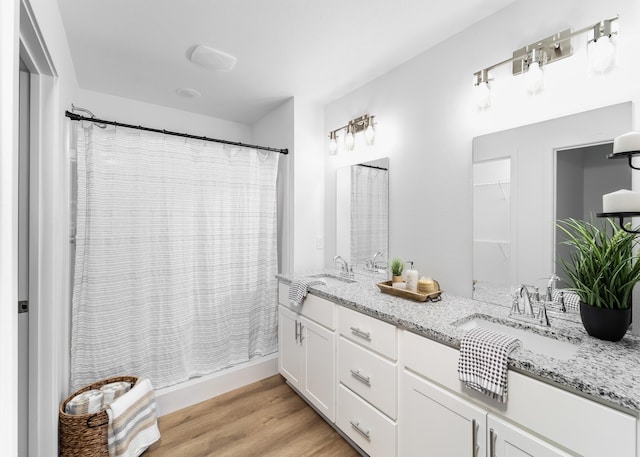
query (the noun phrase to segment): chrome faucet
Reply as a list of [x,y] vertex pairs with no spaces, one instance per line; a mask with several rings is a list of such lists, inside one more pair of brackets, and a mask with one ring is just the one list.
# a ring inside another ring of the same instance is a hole
[[373,256],[371,259],[367,260],[366,264],[366,268],[372,271],[377,271],[376,258],[383,255],[381,251],[377,251]]
[[554,273],[552,273],[549,278],[548,281],[545,298],[545,301],[549,302],[553,302],[553,292],[555,291],[556,287],[556,281],[560,280],[560,277]]
[[343,274],[347,276],[351,276],[353,273],[349,266],[348,262],[340,256],[338,255],[333,258],[334,264],[339,264],[337,263],[341,262],[341,270]]
[[[522,302],[523,306],[522,314],[528,317],[535,317],[532,305],[529,291],[526,285],[521,285],[517,292],[519,300]],[[531,287],[533,286],[528,286]]]
[[[512,307],[509,316],[513,318],[522,319],[529,321],[535,321],[540,324],[547,326],[551,325],[550,324],[547,313],[545,301],[540,299],[540,294],[537,288],[533,286],[522,285],[515,291]],[[533,307],[533,302],[538,303],[538,314],[535,313]],[[533,293],[529,292],[529,286],[535,290]]]

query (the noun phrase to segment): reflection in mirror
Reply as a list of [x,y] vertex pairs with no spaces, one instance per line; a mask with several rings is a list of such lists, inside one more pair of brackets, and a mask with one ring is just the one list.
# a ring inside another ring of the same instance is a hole
[[478,162],[473,164],[473,254],[474,288],[481,289],[491,287],[495,288],[509,286],[510,282],[510,229],[511,219],[510,170],[511,158],[506,158]]
[[[473,140],[473,237],[473,299],[510,306],[512,290],[523,284],[532,286],[544,294],[550,277],[553,273],[564,276],[556,261],[566,255],[563,239],[556,231],[556,220],[570,217],[589,220],[591,213],[602,212],[602,195],[623,188],[632,189],[631,172],[625,161],[606,160],[613,138],[632,130],[632,106],[630,102],[623,103],[477,137]],[[559,281],[558,288],[567,286]]]
[[388,260],[388,185],[389,175],[388,158],[384,158],[337,169],[336,236],[336,254],[351,260],[349,264],[375,271],[385,271]]
[[[631,189],[631,170],[626,161],[609,160],[605,157],[613,152],[613,143],[607,143],[560,150],[556,151],[556,220],[571,218],[591,221],[598,225],[606,224],[606,219],[598,219],[595,214],[602,211],[602,195],[622,189]],[[560,230],[556,228],[556,270],[561,275],[561,259],[569,260],[570,248],[561,242],[565,237]],[[565,283],[561,282],[559,287],[567,287]]]

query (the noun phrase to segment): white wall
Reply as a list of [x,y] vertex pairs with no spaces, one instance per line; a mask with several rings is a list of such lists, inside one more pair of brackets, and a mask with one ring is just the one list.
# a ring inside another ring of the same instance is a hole
[[5,375],[0,378],[0,389],[4,393],[0,402],[0,441],[7,455],[17,455],[18,443],[17,415],[18,381],[17,367],[18,353],[18,322],[14,304],[18,300],[17,285],[17,223],[18,195],[18,127],[18,54],[16,45],[18,38],[18,1],[5,1],[0,4],[0,99],[4,100],[0,105],[0,189],[0,275],[0,362]]
[[292,195],[294,200],[293,205],[294,222],[293,229],[293,271],[300,273],[317,270],[324,265],[324,215],[325,199],[324,188],[325,184],[322,178],[324,163],[323,118],[322,105],[312,100],[301,97],[294,97],[294,152],[293,161],[294,167],[293,174],[294,186]]
[[292,232],[292,207],[293,199],[291,194],[293,189],[292,165],[294,160],[294,98],[290,99],[263,117],[253,125],[253,133],[255,144],[279,148],[285,148],[289,149],[289,154],[280,156],[278,174],[278,206],[279,210],[278,227],[278,271],[282,273],[290,273],[293,262],[293,256],[291,240]]
[[[352,163],[384,156],[390,156],[390,257],[413,258],[419,271],[437,278],[448,293],[464,296],[471,296],[472,272],[471,144],[475,136],[630,100],[640,101],[640,86],[637,82],[640,64],[636,57],[640,51],[640,3],[634,0],[621,0],[608,2],[571,0],[560,2],[542,0],[535,2],[519,1],[357,90],[327,105],[325,109],[325,133],[366,112],[376,116],[380,140],[375,149],[337,158],[327,156],[325,143],[325,200],[329,203],[335,201],[335,170],[339,161],[347,160]],[[492,108],[478,113],[473,106],[472,73],[509,57],[518,48],[569,27],[581,28],[620,14],[621,31],[618,69],[604,77],[590,77],[586,70],[586,39],[584,35],[574,40],[574,55],[547,67],[547,89],[536,98],[525,94],[521,78],[511,76],[508,64],[494,72]],[[334,207],[327,203],[326,233],[331,234]],[[335,248],[327,236],[327,260]],[[638,128],[638,103],[634,103],[635,127]]]
[[[103,119],[167,130],[240,142],[249,143],[253,142],[253,132],[251,127],[245,124],[193,113],[112,95],[80,89],[74,104],[92,111],[96,117]],[[70,105],[66,109],[71,110]]]

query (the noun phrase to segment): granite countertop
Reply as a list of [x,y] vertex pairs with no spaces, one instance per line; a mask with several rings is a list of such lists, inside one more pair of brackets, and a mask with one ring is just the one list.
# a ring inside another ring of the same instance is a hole
[[[465,331],[456,325],[478,314],[488,320],[507,323],[578,345],[578,350],[570,360],[559,360],[530,351],[523,347],[515,350],[509,358],[509,368],[551,383],[557,386],[640,417],[640,337],[629,333],[619,342],[615,343],[603,341],[590,337],[583,328],[579,316],[549,312],[551,327],[542,327],[508,319],[509,307],[448,295],[445,291],[440,302],[417,302],[381,293],[376,284],[386,279],[381,275],[355,273],[356,282],[341,284],[331,280],[328,285],[310,286],[311,293],[415,333],[458,349]],[[279,279],[289,284],[297,275],[278,275]]]

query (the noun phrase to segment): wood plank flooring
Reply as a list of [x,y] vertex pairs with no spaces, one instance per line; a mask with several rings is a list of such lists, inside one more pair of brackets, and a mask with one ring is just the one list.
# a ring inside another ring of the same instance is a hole
[[283,381],[279,374],[182,410],[163,416],[158,421],[162,439],[150,447],[142,457],[295,457],[308,456],[355,457],[360,455]]

